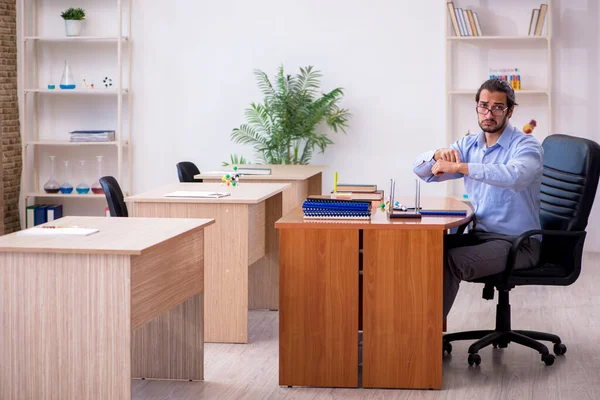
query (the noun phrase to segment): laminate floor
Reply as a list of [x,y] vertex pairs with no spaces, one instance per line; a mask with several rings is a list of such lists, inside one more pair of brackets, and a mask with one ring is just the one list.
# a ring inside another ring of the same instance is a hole
[[[241,399],[312,399],[455,399],[459,400],[532,399],[548,400],[559,399],[600,399],[600,254],[585,253],[581,277],[570,287],[521,287],[511,291],[512,329],[547,331],[558,334],[568,348],[567,354],[557,358],[553,366],[545,366],[537,352],[512,343],[505,349],[486,348],[480,352],[482,362],[479,367],[469,367],[467,363],[467,349],[470,342],[453,342],[453,354],[443,360],[443,390],[379,390],[367,389],[290,388],[278,386],[278,313],[270,311],[251,311],[249,319],[249,343],[245,345],[231,344],[205,344],[205,382],[133,381],[132,398],[142,400]],[[448,321],[448,332],[476,329],[493,329],[496,302],[483,300],[481,296],[482,285],[463,283]]]

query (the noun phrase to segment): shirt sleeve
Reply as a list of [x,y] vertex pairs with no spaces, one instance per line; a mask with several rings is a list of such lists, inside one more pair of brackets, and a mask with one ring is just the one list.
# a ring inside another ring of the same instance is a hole
[[[440,182],[449,180],[462,178],[464,175],[459,173],[455,174],[443,174],[437,177],[432,173],[431,169],[435,164],[434,155],[437,150],[432,150],[421,154],[418,156],[413,165],[413,172],[423,180],[426,182]],[[460,140],[452,144],[450,148],[458,150],[460,155],[461,161],[463,161],[464,157]]]
[[535,182],[537,178],[541,175],[543,167],[542,163],[543,151],[541,147],[536,140],[535,144],[529,143],[522,146],[510,160],[507,164],[493,164],[471,163],[468,164],[470,178],[490,185],[512,190],[518,192],[525,189]]

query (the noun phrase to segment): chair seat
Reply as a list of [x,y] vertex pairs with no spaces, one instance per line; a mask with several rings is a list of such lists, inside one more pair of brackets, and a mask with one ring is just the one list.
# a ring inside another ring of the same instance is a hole
[[[571,280],[571,272],[562,266],[550,263],[546,263],[541,266],[535,268],[514,270],[509,282],[512,285],[551,285],[564,284],[564,280]],[[504,274],[502,273],[484,277],[473,280],[471,282],[481,283],[495,285],[493,286],[500,285],[504,282]]]

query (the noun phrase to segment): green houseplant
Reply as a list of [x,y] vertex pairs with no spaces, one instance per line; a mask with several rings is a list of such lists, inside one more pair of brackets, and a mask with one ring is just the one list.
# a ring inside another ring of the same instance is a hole
[[79,36],[81,32],[85,18],[85,10],[81,8],[69,8],[61,13],[61,17],[65,20],[66,36]]
[[340,130],[345,133],[351,115],[348,110],[339,107],[339,102],[343,96],[343,89],[336,88],[326,93],[319,93],[321,73],[308,66],[294,76],[284,74],[283,66],[278,69],[275,82],[271,83],[266,73],[256,69],[255,75],[264,100],[262,104],[252,103],[245,113],[247,123],[232,130],[231,139],[236,143],[252,145],[257,159],[263,164],[308,164],[316,148],[322,152],[333,142],[323,128],[327,127],[336,133]]

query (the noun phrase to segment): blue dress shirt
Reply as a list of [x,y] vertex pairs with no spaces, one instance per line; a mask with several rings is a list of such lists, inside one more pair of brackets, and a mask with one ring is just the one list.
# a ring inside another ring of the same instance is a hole
[[426,182],[439,182],[451,179],[464,178],[465,188],[475,212],[476,230],[506,235],[517,236],[529,230],[540,229],[539,213],[540,205],[540,191],[543,163],[543,149],[537,140],[514,127],[509,123],[494,146],[487,147],[484,132],[463,137],[449,147],[459,151],[461,162],[468,163],[469,175],[457,174],[443,174],[437,177],[432,174],[431,169],[435,163],[434,158],[435,150],[420,154],[414,165],[414,172]]

